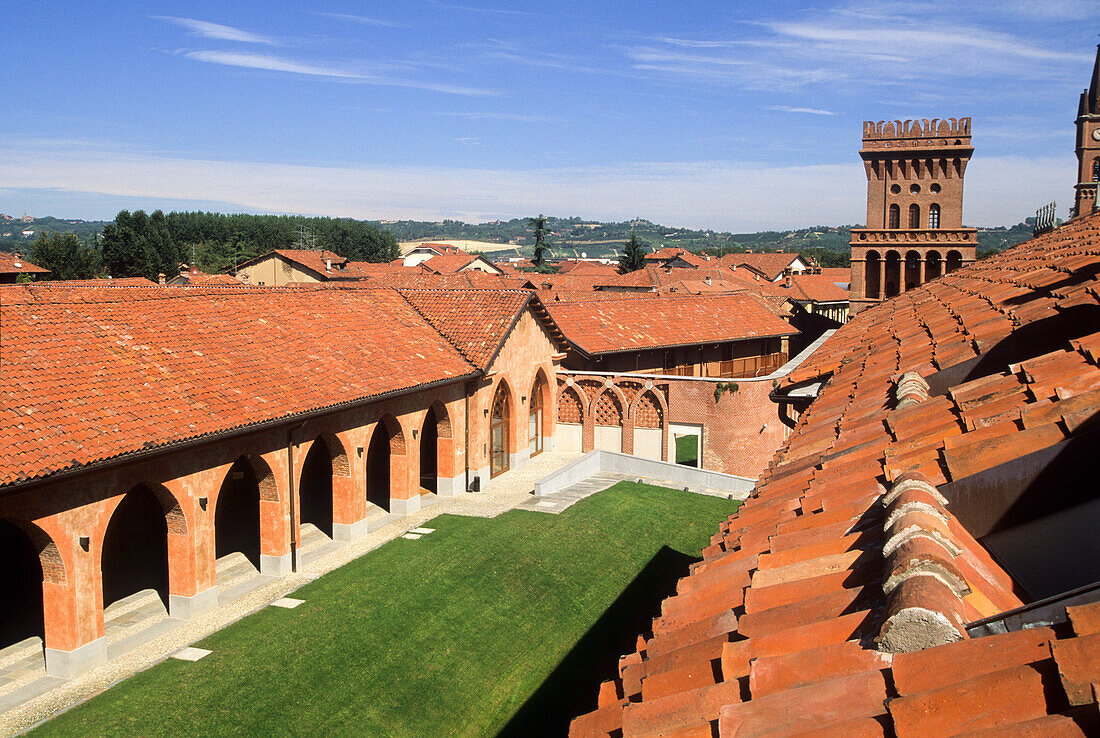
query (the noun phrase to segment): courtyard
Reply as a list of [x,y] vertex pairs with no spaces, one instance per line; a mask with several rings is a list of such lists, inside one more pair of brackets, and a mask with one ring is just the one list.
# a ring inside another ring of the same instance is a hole
[[720,522],[736,510],[737,501],[623,481],[556,514],[514,509],[491,519],[444,514],[424,522],[419,538],[399,537],[290,593],[292,607],[266,607],[193,645],[210,653],[195,662],[169,658],[38,727],[32,735],[119,734],[128,735],[249,733],[412,735],[563,734],[571,716],[593,709],[599,682],[614,675],[617,656],[632,649],[634,637],[645,629]]

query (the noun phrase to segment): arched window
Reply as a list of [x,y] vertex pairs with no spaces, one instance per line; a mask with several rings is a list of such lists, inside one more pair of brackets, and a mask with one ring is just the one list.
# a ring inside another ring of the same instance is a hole
[[900,207],[896,203],[889,206],[888,215],[889,213],[888,222],[888,229],[900,229]]
[[1093,160],[1092,169],[1092,182],[1100,182],[1100,158]]
[[920,207],[916,204],[911,204],[909,210],[909,229],[920,229]]
[[940,206],[937,204],[933,204],[929,207],[928,216],[928,227],[931,229],[936,229],[940,228]]

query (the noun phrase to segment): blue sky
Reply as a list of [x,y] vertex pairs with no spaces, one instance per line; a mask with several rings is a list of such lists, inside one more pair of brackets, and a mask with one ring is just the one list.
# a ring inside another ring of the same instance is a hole
[[0,118],[0,212],[110,219],[121,208],[286,212],[378,219],[451,217],[475,222],[543,213],[609,220],[643,217],[669,225],[742,231],[864,221],[865,181],[858,154],[862,120],[972,116],[975,156],[967,175],[965,219],[971,225],[1013,224],[1053,199],[1065,216],[1075,179],[1074,130],[1077,96],[1089,80],[1100,30],[1100,4],[1094,0],[971,2],[573,2],[492,3],[481,0],[405,0],[399,3],[47,2],[8,4],[5,9],[5,112]]

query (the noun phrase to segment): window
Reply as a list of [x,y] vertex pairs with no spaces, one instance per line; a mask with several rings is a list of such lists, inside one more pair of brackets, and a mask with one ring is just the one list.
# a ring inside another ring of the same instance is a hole
[[1100,159],[1093,160],[1092,169],[1092,182],[1100,182]]
[[900,208],[898,204],[894,204],[889,207],[888,229],[900,229]]
[[911,204],[909,210],[909,223],[908,227],[911,229],[920,229],[920,207],[916,204]]
[[940,206],[937,204],[933,204],[929,207],[928,218],[928,227],[931,229],[936,229],[940,228]]

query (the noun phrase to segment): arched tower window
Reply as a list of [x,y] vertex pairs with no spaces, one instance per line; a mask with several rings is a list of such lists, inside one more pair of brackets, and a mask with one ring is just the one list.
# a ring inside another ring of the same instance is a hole
[[920,229],[920,207],[916,204],[911,204],[909,210],[909,229]]
[[1092,182],[1100,182],[1100,158],[1093,160],[1092,167]]
[[893,204],[889,206],[888,215],[888,229],[900,229],[900,208],[898,204]]
[[933,204],[929,206],[928,217],[928,227],[931,229],[936,229],[940,228],[940,206],[937,204]]

